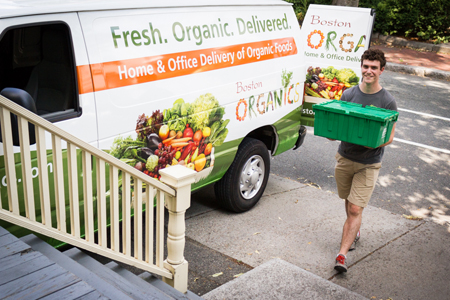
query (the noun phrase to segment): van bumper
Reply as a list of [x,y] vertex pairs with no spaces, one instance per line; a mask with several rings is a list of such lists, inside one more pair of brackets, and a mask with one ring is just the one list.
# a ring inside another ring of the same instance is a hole
[[306,127],[302,125],[299,130],[299,136],[293,149],[294,150],[298,149],[303,143],[307,132],[307,128]]

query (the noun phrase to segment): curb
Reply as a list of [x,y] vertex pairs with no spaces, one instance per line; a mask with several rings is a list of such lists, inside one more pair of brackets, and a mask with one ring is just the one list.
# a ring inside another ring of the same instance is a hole
[[[380,43],[392,46],[403,47],[415,50],[426,51],[441,53],[446,54],[450,54],[450,43],[446,44],[440,44],[438,45],[420,42],[410,41],[403,38],[391,36],[382,35],[378,33],[373,33],[371,41]],[[416,66],[412,66],[394,63],[387,62],[386,66],[386,70],[414,75],[418,76],[425,77],[442,80],[450,81],[450,72],[428,68]]]
[[428,51],[446,54],[450,54],[450,43],[444,44],[432,44],[407,40],[403,38],[386,35],[384,35],[377,33],[373,33],[371,40],[380,42],[389,45],[409,48],[415,50]]
[[425,77],[442,80],[450,81],[450,72],[449,72],[433,69],[422,67],[412,66],[394,63],[387,62],[385,68],[386,70],[396,72],[403,73]]

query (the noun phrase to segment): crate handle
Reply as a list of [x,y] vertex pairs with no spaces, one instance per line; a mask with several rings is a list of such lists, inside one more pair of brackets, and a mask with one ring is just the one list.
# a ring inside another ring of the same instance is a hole
[[327,112],[327,119],[329,120],[327,126],[327,131],[330,132],[334,129],[332,127],[333,123],[334,114],[329,114],[331,113]]
[[368,121],[365,119],[360,119],[359,125],[361,125],[358,128],[358,137],[361,138],[362,138],[364,130],[364,122]]

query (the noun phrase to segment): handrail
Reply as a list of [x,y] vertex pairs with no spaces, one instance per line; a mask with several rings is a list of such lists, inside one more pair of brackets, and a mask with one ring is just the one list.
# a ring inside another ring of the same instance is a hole
[[[190,187],[194,180],[195,172],[179,165],[161,170],[161,182],[156,180],[59,128],[53,124],[0,95],[0,121],[3,144],[8,202],[0,200],[0,218],[12,223],[55,239],[162,276],[164,280],[182,292],[187,291],[187,263],[184,259],[184,213],[190,204]],[[33,180],[29,138],[28,123],[35,125],[38,180]],[[169,209],[168,258],[163,262],[164,248],[164,205]],[[20,148],[13,146],[11,119],[11,113],[17,116],[19,134]],[[48,156],[53,160],[53,178],[49,176],[46,165]],[[20,149],[20,162],[16,166],[15,152]],[[52,151],[48,151],[46,140],[50,136]],[[133,232],[134,238],[134,253],[131,252],[131,238]],[[156,210],[156,227],[153,229],[153,215]],[[52,179],[54,184],[54,191],[50,190],[49,186]],[[17,179],[17,172],[22,172],[22,178]],[[131,222],[131,216],[134,212],[134,223]],[[121,219],[123,228],[118,227]],[[39,193],[35,193],[37,184]],[[110,228],[106,225],[110,219]],[[145,233],[145,240],[141,239]],[[109,176],[109,182],[105,179]]]

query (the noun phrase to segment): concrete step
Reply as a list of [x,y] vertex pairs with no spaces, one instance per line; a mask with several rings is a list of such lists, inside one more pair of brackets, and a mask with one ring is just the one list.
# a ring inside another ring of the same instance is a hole
[[219,299],[309,299],[313,300],[317,299],[326,300],[357,300],[368,299],[362,296],[303,269],[280,259],[273,259],[234,279],[202,296],[206,300]]

